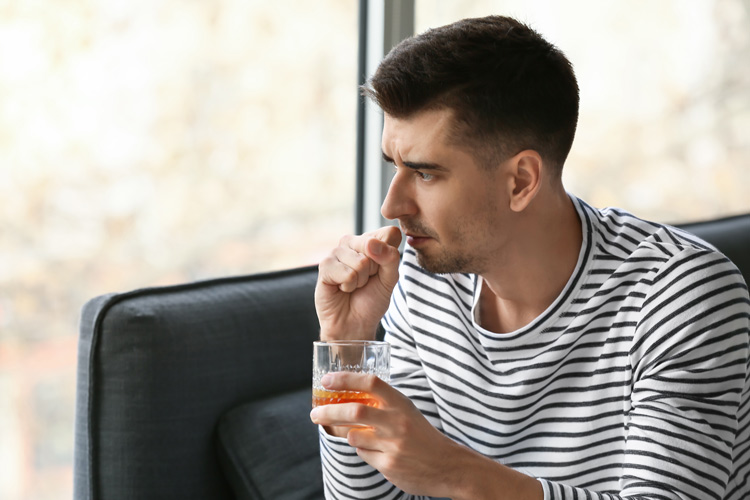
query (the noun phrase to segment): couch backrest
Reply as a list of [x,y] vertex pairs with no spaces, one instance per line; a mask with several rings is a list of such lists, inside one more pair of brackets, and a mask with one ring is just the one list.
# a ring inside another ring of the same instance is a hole
[[241,403],[308,386],[311,378],[311,344],[319,335],[312,296],[318,269],[311,267],[280,272],[222,279],[101,296],[85,304],[81,320],[78,361],[74,477],[74,500],[234,499],[220,468],[215,447],[215,427],[221,415]]
[[742,273],[746,283],[750,283],[750,214],[745,214],[700,222],[680,224],[679,227],[692,233],[712,244],[725,254],[739,269]]

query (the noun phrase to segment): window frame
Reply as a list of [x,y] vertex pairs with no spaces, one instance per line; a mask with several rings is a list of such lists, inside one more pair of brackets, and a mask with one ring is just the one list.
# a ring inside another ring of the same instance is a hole
[[375,70],[386,54],[402,40],[414,34],[415,26],[415,0],[359,0],[358,80],[357,97],[358,101],[356,123],[356,184],[355,207],[355,233],[360,234],[393,223],[382,217],[380,209],[393,176],[392,168],[382,159],[381,148],[381,140],[383,125],[383,115],[379,108],[369,100],[362,97],[359,88]]

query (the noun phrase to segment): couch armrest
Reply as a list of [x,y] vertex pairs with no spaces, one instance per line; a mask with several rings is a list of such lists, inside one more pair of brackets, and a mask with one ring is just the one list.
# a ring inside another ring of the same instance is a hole
[[74,499],[214,499],[233,498],[219,466],[214,444],[215,425],[222,414],[240,403],[310,385],[311,344],[318,336],[318,325],[312,297],[318,268],[309,267],[280,272],[213,280],[175,286],[152,288],[98,297],[85,304],[81,317],[78,361],[74,475]]

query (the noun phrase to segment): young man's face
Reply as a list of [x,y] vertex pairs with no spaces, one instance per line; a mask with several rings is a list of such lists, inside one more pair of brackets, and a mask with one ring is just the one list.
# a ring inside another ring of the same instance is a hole
[[481,274],[486,272],[493,259],[500,258],[503,242],[508,240],[506,219],[510,216],[507,195],[502,187],[504,175],[503,164],[498,165],[494,171],[483,170],[469,153],[449,142],[448,132],[452,122],[452,111],[445,109],[423,111],[405,119],[397,119],[386,114],[381,148],[385,159],[395,164],[396,172],[381,210],[384,217],[398,220],[410,246],[417,252],[420,265],[431,272],[442,273],[467,272]]

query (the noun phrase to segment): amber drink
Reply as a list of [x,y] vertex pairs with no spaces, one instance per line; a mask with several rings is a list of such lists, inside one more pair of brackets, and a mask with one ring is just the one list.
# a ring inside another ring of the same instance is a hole
[[373,374],[389,383],[390,363],[390,346],[387,342],[377,341],[329,341],[329,342],[314,342],[313,368],[312,407],[330,404],[358,403],[370,406],[377,406],[377,400],[365,392],[353,391],[331,391],[324,388],[320,382],[323,376],[328,373],[346,371]]

